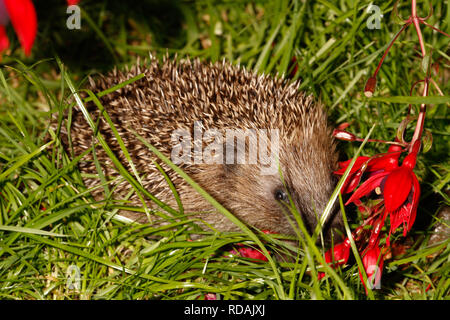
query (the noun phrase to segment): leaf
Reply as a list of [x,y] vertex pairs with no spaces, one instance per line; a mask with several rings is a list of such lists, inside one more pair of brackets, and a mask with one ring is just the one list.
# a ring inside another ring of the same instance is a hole
[[4,180],[7,176],[30,160],[32,158],[40,153],[54,142],[55,141],[51,141],[46,144],[40,147],[32,152],[28,154],[26,154],[18,158],[18,159],[11,167],[0,174],[0,182]]
[[415,116],[407,115],[407,116],[400,124],[397,130],[397,139],[402,142],[404,143],[405,142],[404,137],[404,133],[406,129],[408,124],[413,121],[417,119],[417,116]]
[[369,99],[377,102],[394,103],[417,104],[443,104],[450,103],[450,96],[427,96],[426,97],[420,96],[404,96],[382,97],[373,97]]
[[424,132],[423,141],[422,139],[423,147],[423,153],[427,153],[431,148],[432,147],[433,139],[431,131],[427,129],[425,129]]
[[10,226],[0,225],[0,230],[7,231],[23,233],[33,234],[49,236],[60,237],[68,237],[70,236],[51,232],[50,232],[32,228],[22,227]]
[[424,58],[423,57],[421,65],[422,69],[422,71],[426,74],[428,74],[428,71],[430,66],[431,58],[431,51],[428,51]]

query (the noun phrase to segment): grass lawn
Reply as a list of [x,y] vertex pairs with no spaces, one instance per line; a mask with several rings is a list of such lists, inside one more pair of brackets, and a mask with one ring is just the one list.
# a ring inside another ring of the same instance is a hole
[[[38,18],[38,35],[30,57],[24,55],[12,28],[7,28],[11,46],[0,61],[0,299],[201,299],[212,296],[223,299],[448,299],[450,288],[449,269],[450,239],[429,243],[439,210],[449,204],[449,135],[450,39],[429,28],[422,28],[425,43],[439,69],[433,77],[447,99],[429,106],[425,127],[433,136],[432,149],[419,155],[415,172],[421,184],[421,197],[415,224],[406,238],[398,231],[390,239],[395,243],[391,258],[385,261],[381,287],[366,294],[359,278],[357,263],[353,259],[341,269],[319,268],[323,258],[323,247],[297,238],[298,248],[285,242],[282,235],[265,235],[244,227],[240,233],[221,233],[211,229],[199,240],[191,241],[191,234],[199,232],[199,221],[184,217],[170,217],[168,225],[134,224],[116,214],[128,204],[109,198],[98,202],[91,197],[77,168],[78,159],[65,153],[55,132],[49,129],[51,114],[62,115],[62,111],[74,106],[88,76],[131,65],[151,52],[157,56],[198,57],[205,61],[227,60],[259,73],[285,75],[291,82],[301,78],[301,88],[322,101],[327,108],[330,120],[336,126],[346,122],[351,125],[347,130],[364,139],[375,124],[370,138],[392,141],[402,120],[406,117],[409,106],[405,99],[393,102],[375,99],[410,95],[411,84],[425,77],[417,37],[412,25],[401,35],[390,51],[380,71],[374,98],[367,99],[363,93],[366,80],[374,71],[388,43],[401,27],[394,18],[392,1],[377,1],[383,15],[379,29],[368,29],[367,22],[372,15],[367,9],[371,1],[344,0],[340,1],[206,1],[97,1],[81,0],[81,29],[68,30],[65,0],[35,1]],[[428,15],[428,1],[434,9],[428,23],[448,33],[450,29],[450,1],[431,0],[419,2],[420,16]],[[273,259],[264,263],[229,253],[241,243],[256,248],[263,242],[272,254],[276,252],[294,257],[289,262]],[[342,161],[353,157],[361,144],[357,142],[338,142]],[[369,156],[387,151],[386,144],[368,142],[360,153]],[[361,216],[354,207],[348,206],[346,212],[352,230],[360,224]],[[410,14],[410,1],[402,1],[398,11],[403,18]],[[145,194],[132,173],[123,176]],[[327,272],[324,279],[317,281],[318,270]],[[408,126],[407,140],[412,136],[414,122]],[[412,114],[417,115],[419,105],[412,105]],[[69,122],[61,116],[58,122],[63,126]],[[432,88],[429,95],[438,96],[438,91]],[[98,187],[108,190],[106,182]]]

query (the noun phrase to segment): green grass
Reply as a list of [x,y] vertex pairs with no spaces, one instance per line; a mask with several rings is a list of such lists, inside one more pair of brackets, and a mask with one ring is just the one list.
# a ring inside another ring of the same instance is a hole
[[[261,73],[290,75],[293,68],[292,57],[296,57],[299,71],[291,80],[302,79],[302,89],[310,92],[326,105],[333,123],[351,122],[349,131],[365,138],[375,123],[370,138],[392,140],[412,101],[408,99],[411,83],[423,78],[416,36],[411,26],[396,42],[380,72],[374,99],[368,100],[363,95],[364,82],[375,69],[385,47],[400,26],[391,21],[392,1],[381,2],[383,17],[380,30],[366,29],[368,1],[172,1],[141,1],[139,6],[122,7],[103,1],[82,1],[82,30],[66,30],[64,2],[54,1],[38,4],[39,34],[31,57],[24,58],[11,31],[12,51],[3,57],[0,72],[0,299],[202,299],[206,293],[215,293],[221,299],[449,299],[449,240],[432,246],[428,243],[439,207],[449,204],[450,165],[449,160],[448,72],[450,65],[449,39],[429,29],[423,29],[425,41],[433,51],[433,60],[440,63],[439,74],[434,77],[447,98],[435,98],[424,125],[433,135],[433,146],[428,152],[419,156],[416,172],[421,182],[422,192],[416,224],[406,240],[398,233],[394,237],[406,251],[386,261],[381,290],[373,290],[367,297],[359,278],[356,262],[340,270],[321,268],[322,249],[306,237],[296,240],[299,248],[283,241],[283,236],[262,234],[243,225],[224,209],[219,209],[242,228],[240,233],[219,233],[211,227],[200,240],[188,241],[203,222],[183,215],[182,207],[153,210],[143,207],[136,210],[163,217],[170,223],[164,226],[131,224],[115,214],[128,204],[113,200],[114,190],[105,182],[97,187],[105,190],[105,201],[96,202],[85,187],[75,159],[64,153],[55,132],[48,130],[50,115],[86,102],[78,95],[88,75],[131,64],[151,51],[160,56],[165,54],[195,57],[208,61],[225,59]],[[234,256],[229,253],[239,242],[271,252],[273,258],[266,263]],[[448,33],[450,21],[449,2],[433,0],[434,13],[428,22]],[[138,172],[128,172],[117,163],[122,175],[144,199],[153,197],[140,186]],[[353,157],[361,144],[343,142],[339,144],[343,160]],[[68,282],[71,266],[77,266],[81,279],[79,290],[69,289]],[[386,145],[368,142],[360,151],[364,156],[386,151]],[[346,208],[350,228],[357,226],[359,217],[353,208]],[[404,16],[408,14],[409,4],[404,0],[399,12]],[[315,276],[320,269],[328,275],[320,283]],[[288,262],[276,258],[276,254],[294,257]],[[95,95],[88,93],[87,97],[102,107]],[[100,138],[98,148],[109,148]],[[60,117],[61,126],[68,124]]]

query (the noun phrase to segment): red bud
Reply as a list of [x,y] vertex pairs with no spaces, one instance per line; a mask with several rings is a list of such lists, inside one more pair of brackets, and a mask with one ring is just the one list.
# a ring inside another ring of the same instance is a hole
[[348,141],[354,141],[356,140],[356,136],[350,133],[343,130],[335,129],[334,130],[332,135],[338,139]]
[[367,80],[364,91],[365,96],[369,98],[372,97],[373,94],[375,90],[376,84],[376,77],[371,76],[368,80]]

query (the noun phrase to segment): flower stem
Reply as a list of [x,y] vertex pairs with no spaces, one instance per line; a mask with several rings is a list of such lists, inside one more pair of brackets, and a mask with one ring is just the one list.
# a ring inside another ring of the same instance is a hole
[[[418,118],[417,123],[412,140],[411,141],[409,149],[409,152],[411,152],[412,148],[414,145],[416,141],[420,139],[422,135],[425,118],[426,112],[426,104],[421,104]],[[428,95],[429,83],[429,79],[427,76],[424,81],[424,88],[423,95],[424,97]]]
[[380,69],[383,62],[387,55],[393,44],[399,36],[411,23],[412,22],[406,22],[399,31],[394,37],[389,44],[382,57],[374,73],[373,72],[373,77],[376,77]]
[[412,0],[412,6],[411,10],[412,12],[411,16],[409,20],[414,24],[418,37],[420,46],[421,47],[422,57],[425,57],[426,53],[425,47],[422,34],[420,28],[420,21],[417,15],[416,0]]

